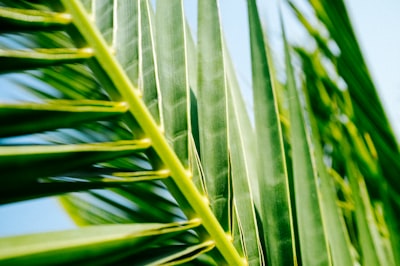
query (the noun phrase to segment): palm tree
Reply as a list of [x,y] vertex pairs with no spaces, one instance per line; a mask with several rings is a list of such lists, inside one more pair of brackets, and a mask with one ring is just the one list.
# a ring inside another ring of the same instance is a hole
[[[400,265],[399,183],[397,176],[400,166],[398,145],[382,107],[362,56],[342,1],[308,1],[309,6],[329,36],[309,22],[295,4],[288,3],[318,49],[310,50],[288,44],[283,22],[281,27],[285,61],[285,83],[279,80],[282,70],[276,69],[260,20],[255,0],[247,0],[252,64],[252,87],[254,110],[248,114],[224,38],[216,0],[198,0],[198,28],[195,42],[185,17],[182,0],[158,0],[154,9],[149,0],[114,0],[4,1],[0,2],[1,37],[0,42],[2,82],[20,90],[12,103],[4,101],[0,105],[0,167],[3,178],[0,196],[2,204],[58,195],[65,209],[80,227],[73,230],[0,238],[0,265],[88,264],[169,265],[266,265]],[[292,58],[296,60],[299,72],[294,70]],[[13,98],[6,91],[3,99]]]

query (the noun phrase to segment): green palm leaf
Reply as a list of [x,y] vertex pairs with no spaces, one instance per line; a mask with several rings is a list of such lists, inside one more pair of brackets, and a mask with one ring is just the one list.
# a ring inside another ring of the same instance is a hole
[[4,128],[0,133],[0,137],[13,136],[34,133],[64,127],[70,127],[88,121],[103,119],[107,119],[124,114],[127,110],[127,106],[123,103],[117,103],[102,101],[79,101],[53,100],[46,103],[0,104],[0,124],[7,124],[7,128]]
[[325,235],[325,226],[322,216],[318,189],[317,186],[317,175],[315,167],[315,163],[313,160],[310,135],[306,127],[306,122],[300,97],[295,84],[294,75],[291,63],[291,57],[284,30],[283,29],[284,38],[285,52],[287,75],[287,82],[290,111],[291,137],[293,169],[293,179],[297,214],[298,230],[302,260],[306,265],[331,265],[330,256]]
[[[99,263],[105,263],[104,259],[110,263],[119,259],[138,252],[151,242],[157,241],[157,238],[165,234],[178,233],[199,225],[199,220],[186,223],[158,224],[111,225],[95,226],[86,227],[76,230],[65,231],[31,235],[2,238],[0,244],[0,257],[3,263],[10,265],[21,265],[26,263],[35,264],[74,263],[86,263],[95,259],[100,259]],[[128,248],[131,252],[125,252]]]
[[184,167],[188,168],[188,147],[189,143],[188,130],[188,118],[189,112],[188,108],[189,94],[189,86],[187,74],[186,51],[185,47],[186,39],[185,23],[183,15],[183,2],[179,0],[175,1],[157,1],[157,10],[163,10],[163,12],[157,12],[156,23],[157,21],[157,63],[159,70],[158,75],[161,88],[162,106],[162,114],[164,121],[165,136],[166,136],[170,145],[177,154]]
[[[286,63],[283,72],[265,37],[256,2],[248,0],[254,110],[248,113],[233,63],[225,41],[218,0],[198,1],[197,28],[190,28],[182,0],[137,1],[116,0],[0,1],[0,81],[5,83],[0,98],[0,168],[2,175],[0,203],[4,204],[41,197],[58,196],[64,208],[79,227],[73,230],[0,238],[0,264],[62,264],[209,265],[338,265],[369,264],[395,265],[399,261],[398,228],[399,191],[396,176],[398,147],[362,57],[342,1],[309,1],[316,17],[305,16],[297,5],[290,3],[291,8],[317,45],[318,50],[291,46],[283,35]],[[315,28],[312,19],[317,19],[325,28]],[[291,56],[296,57],[298,65],[292,66]],[[282,76],[286,76],[286,86],[280,83]],[[300,90],[296,89],[295,79],[302,85]]]
[[[252,186],[251,178],[257,175],[256,171],[254,154],[255,148],[252,136],[254,135],[249,117],[242,98],[240,90],[230,58],[226,58],[228,89],[229,137],[232,183],[232,193],[234,196],[234,205],[237,215],[240,239],[243,239],[243,249],[250,265],[259,265],[264,263],[264,255],[262,251],[260,236],[256,215],[255,197],[259,200],[259,195],[253,196],[255,186]],[[260,192],[256,189],[255,193]]]
[[217,1],[213,0],[199,1],[198,16],[198,66],[197,101],[199,120],[200,154],[204,170],[206,191],[209,198],[211,207],[226,232],[230,232],[231,215],[230,202],[230,187],[229,166],[228,147],[227,100],[227,86],[224,73],[225,73],[223,45],[221,29]]
[[268,259],[269,263],[280,265],[291,264],[295,262],[293,233],[290,202],[289,198],[288,179],[285,157],[283,151],[283,140],[281,126],[279,122],[279,118],[277,96],[272,84],[270,70],[268,64],[263,33],[255,1],[248,1],[251,46],[252,58],[253,92],[255,108],[256,137],[257,153],[257,163],[259,191],[266,203],[260,206],[260,214],[264,223],[263,231],[264,233],[264,244],[268,249]]

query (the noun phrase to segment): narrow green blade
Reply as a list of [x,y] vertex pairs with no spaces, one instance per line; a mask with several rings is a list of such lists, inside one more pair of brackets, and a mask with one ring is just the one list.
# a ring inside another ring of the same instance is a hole
[[[0,169],[2,173],[3,183],[1,190],[14,189],[37,182],[37,178],[41,178],[61,174],[75,169],[81,167],[88,166],[97,162],[101,162],[124,156],[130,155],[146,149],[150,147],[150,141],[146,139],[143,140],[123,141],[108,143],[84,144],[64,145],[16,146],[0,146]],[[25,169],[30,169],[29,173]]]
[[[195,227],[199,225],[198,221],[193,220],[188,222],[181,223],[159,224],[138,224],[116,225],[89,226],[74,230],[10,237],[0,239],[0,263],[7,265],[22,265],[26,264],[37,265],[42,265],[76,263],[88,262],[92,260],[100,259],[99,263],[104,263],[103,259],[113,260],[104,256],[106,254],[114,259],[136,253],[145,248],[152,242],[162,235],[182,232]],[[131,251],[126,253],[127,248]]]
[[125,103],[120,103],[97,101],[89,101],[91,100],[81,101],[54,100],[43,104],[36,103],[14,104],[0,104],[0,124],[8,125],[0,130],[0,137],[21,135],[55,129],[72,127],[83,122],[109,119],[116,116],[124,114],[128,109]]
[[280,126],[277,96],[272,85],[271,78],[263,36],[264,36],[255,0],[248,0],[248,6],[250,33],[252,67],[253,87],[257,156],[257,165],[260,200],[262,200],[260,214],[263,222],[264,242],[267,255],[266,259],[268,264],[277,265],[293,265],[296,259],[294,253],[294,243],[292,230],[291,210],[289,197],[288,178],[286,171],[286,164],[284,155],[282,131]]
[[317,129],[314,117],[311,117],[310,122],[312,126],[312,143],[314,147],[316,168],[319,174],[320,190],[322,215],[328,229],[326,235],[332,255],[332,260],[334,265],[355,265],[356,262],[351,253],[352,247],[347,230],[345,226],[343,215],[337,204],[339,200],[337,196],[336,189],[332,178],[328,173],[323,160],[323,154],[321,145],[319,141]]
[[144,259],[135,261],[141,265],[150,265],[154,266],[159,265],[178,265],[190,262],[199,256],[209,251],[214,247],[214,243],[211,241],[209,241],[194,245],[179,245],[169,246],[153,250],[148,250],[152,253],[150,254],[147,252],[142,253],[141,256],[148,259],[142,260]]
[[140,38],[139,46],[140,58],[140,88],[143,94],[143,100],[157,123],[162,127],[163,122],[161,118],[160,103],[161,95],[158,75],[156,55],[155,25],[156,16],[155,15],[152,7],[148,0],[140,0],[139,11],[140,9],[140,26],[139,30]]
[[59,48],[55,49],[48,49],[24,50],[6,50],[0,49],[0,73],[22,70],[32,69],[35,68],[49,66],[71,63],[81,62],[87,59],[92,57],[93,54],[91,49],[87,48],[78,49]]
[[243,242],[245,254],[249,265],[263,265],[264,261],[261,245],[260,235],[257,223],[255,208],[255,203],[253,197],[253,191],[252,180],[257,176],[256,161],[256,155],[254,143],[254,133],[236,77],[232,63],[229,56],[226,56],[227,78],[229,91],[228,95],[229,119],[229,144],[231,163],[232,186],[236,211],[238,218],[238,222],[240,238]]
[[198,122],[197,90],[197,48],[194,42],[193,37],[188,23],[186,19],[185,24],[186,47],[187,61],[187,76],[189,84],[190,91],[189,96],[190,106],[189,141],[189,165],[191,170],[193,174],[193,181],[196,186],[203,195],[207,194],[206,193],[204,175],[200,159],[199,127]]
[[95,177],[82,177],[76,178],[68,176],[71,174],[66,174],[67,177],[45,178],[41,179],[41,182],[31,184],[28,186],[19,187],[15,189],[10,189],[2,192],[0,196],[0,204],[8,203],[42,197],[57,195],[72,192],[85,191],[95,189],[99,189],[116,187],[120,187],[124,185],[131,185],[136,182],[139,182],[155,180],[160,180],[168,177],[169,175],[165,173],[165,171],[150,171],[146,172],[120,173],[116,173],[110,177],[99,176]]
[[283,24],[282,22],[282,28],[284,43],[287,79],[288,101],[290,114],[291,136],[294,190],[298,228],[298,234],[300,245],[302,265],[332,265],[326,237],[325,233],[326,229],[322,216],[320,202],[320,190],[318,185],[314,154],[311,151],[311,146],[310,133],[307,126],[304,114],[304,108],[301,104],[301,97],[296,87],[289,49]]
[[60,13],[49,12],[37,10],[22,9],[16,8],[0,7],[0,31],[21,30],[28,30],[47,29],[62,28],[71,23],[71,18],[68,14]]
[[197,96],[197,66],[198,68],[197,59],[197,48],[195,42],[193,38],[192,32],[186,19],[185,23],[186,47],[187,60],[188,76],[189,83],[191,90],[195,96],[196,94]]
[[187,68],[186,49],[185,44],[186,40],[185,23],[183,12],[183,2],[179,0],[162,1],[157,1],[156,14],[157,46],[157,57],[158,75],[161,88],[162,106],[162,112],[165,135],[169,143],[176,153],[184,166],[188,168],[188,143],[188,115],[189,87],[187,75]]
[[352,192],[352,197],[355,203],[355,218],[357,226],[357,230],[359,233],[359,238],[361,253],[361,264],[369,266],[376,265],[380,265],[378,257],[376,248],[374,244],[368,224],[369,223],[366,219],[367,216],[366,211],[366,207],[362,199],[360,190],[359,186],[361,181],[358,170],[355,166],[354,163],[350,162],[352,160],[346,160],[346,170],[349,180]]
[[198,89],[197,96],[198,104],[200,147],[200,155],[204,171],[206,188],[211,207],[221,225],[226,232],[230,232],[230,197],[228,145],[227,131],[227,86],[225,78],[224,53],[222,43],[222,37],[218,7],[216,0],[199,1],[198,12]]
[[138,13],[139,5],[139,1],[123,0],[119,0],[114,3],[115,22],[114,29],[114,42],[113,46],[115,50],[115,55],[118,61],[125,71],[131,82],[138,88],[139,70],[139,18]]

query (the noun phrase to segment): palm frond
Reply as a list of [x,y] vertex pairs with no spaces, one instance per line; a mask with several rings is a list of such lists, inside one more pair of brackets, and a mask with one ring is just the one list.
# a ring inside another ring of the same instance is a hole
[[[285,63],[284,71],[280,72],[263,29],[256,1],[247,0],[252,67],[253,112],[248,112],[224,35],[218,0],[203,0],[198,2],[197,30],[189,27],[182,0],[158,0],[154,6],[151,0],[104,0],[16,1],[2,0],[0,4],[0,82],[6,84],[0,95],[0,169],[2,173],[0,204],[58,195],[62,206],[79,227],[73,230],[0,238],[0,263],[18,265],[26,263],[41,264],[78,263],[82,264],[189,265],[311,265],[315,264],[334,265],[399,265],[399,184],[396,176],[400,169],[398,146],[363,59],[342,1],[310,1],[305,5],[289,3],[290,8],[316,44],[316,50],[290,45],[290,33],[282,32]],[[312,11],[313,18],[305,16],[301,11],[305,7]]]

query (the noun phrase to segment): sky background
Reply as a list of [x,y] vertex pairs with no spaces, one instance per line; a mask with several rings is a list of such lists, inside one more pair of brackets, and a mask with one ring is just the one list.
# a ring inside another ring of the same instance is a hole
[[[372,76],[378,88],[385,108],[398,136],[400,132],[400,70],[399,66],[400,58],[400,5],[400,0],[345,0],[357,36]],[[74,225],[68,216],[63,212],[55,198],[46,198],[0,206],[0,236],[12,235],[74,228]],[[238,73],[240,84],[245,90],[251,86],[250,57],[247,23],[246,4],[245,0],[220,0],[220,5],[222,21],[228,46]],[[268,27],[268,31],[272,45],[279,45],[279,32],[276,28],[277,14],[277,0],[260,1],[260,14],[264,22]],[[286,27],[290,40],[301,41],[301,35],[294,20],[288,19],[287,12],[284,12],[288,23]],[[196,26],[195,1],[185,0],[186,14],[192,27]],[[250,93],[245,93],[247,104],[251,107],[251,97]]]
[[400,69],[399,65],[400,61],[400,1],[396,0],[383,0],[379,1],[373,0],[346,0],[346,1],[353,24],[356,33],[370,71],[390,120],[399,139],[400,139]]

